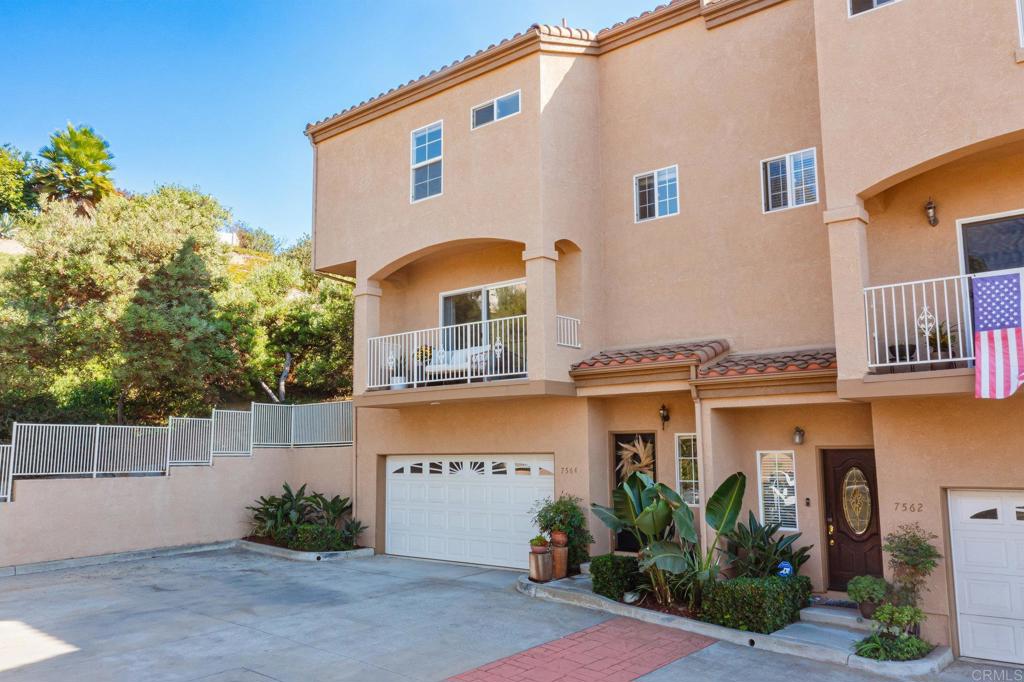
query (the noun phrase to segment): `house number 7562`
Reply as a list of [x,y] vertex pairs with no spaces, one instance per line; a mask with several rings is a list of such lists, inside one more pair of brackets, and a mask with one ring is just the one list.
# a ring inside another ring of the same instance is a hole
[[895,502],[895,506],[894,510],[898,512],[907,512],[918,513],[923,511],[923,503]]

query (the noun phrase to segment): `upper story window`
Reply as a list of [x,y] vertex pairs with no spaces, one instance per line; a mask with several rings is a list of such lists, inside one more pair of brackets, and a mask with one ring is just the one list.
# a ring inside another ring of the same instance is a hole
[[676,214],[679,212],[677,173],[677,165],[640,174],[634,176],[635,221],[638,222]]
[[443,122],[440,121],[411,132],[411,198],[413,202],[442,194]]
[[520,91],[516,91],[495,99],[473,108],[472,115],[471,127],[475,129],[495,121],[515,115],[520,112]]
[[818,203],[816,167],[816,148],[807,149],[762,161],[762,182],[763,210],[767,212],[805,205]]
[[850,7],[850,16],[856,15],[865,12],[875,9],[884,5],[891,4],[898,0],[850,0],[849,9]]

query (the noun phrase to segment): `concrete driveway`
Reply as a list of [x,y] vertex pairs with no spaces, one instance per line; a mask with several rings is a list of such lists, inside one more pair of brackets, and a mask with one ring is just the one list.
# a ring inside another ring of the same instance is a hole
[[[472,680],[477,668],[551,642],[609,621],[607,614],[531,599],[514,591],[515,572],[387,557],[328,563],[299,563],[233,549],[0,578],[0,678],[9,681],[205,680],[227,682],[345,680],[438,680],[457,675]],[[848,670],[721,643],[679,649],[686,654],[642,679],[702,680],[743,678],[755,671],[761,680],[811,679],[874,680]],[[961,665],[943,676],[951,680],[981,680],[970,667]],[[615,678],[588,674],[580,668],[574,679],[628,679],[624,670]],[[524,679],[543,679],[539,670]]]

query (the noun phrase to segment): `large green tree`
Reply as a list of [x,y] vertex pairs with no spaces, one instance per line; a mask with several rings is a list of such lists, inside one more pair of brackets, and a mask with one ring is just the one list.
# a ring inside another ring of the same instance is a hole
[[226,285],[226,280],[214,276],[199,252],[195,238],[189,236],[171,259],[141,280],[130,303],[119,321],[120,360],[113,370],[114,384],[118,391],[118,415],[121,422],[128,413],[137,419],[158,421],[170,413],[189,414],[215,403],[222,387],[228,384],[237,361],[229,341],[230,325],[217,314],[214,293]]
[[5,236],[11,229],[19,216],[36,207],[36,195],[33,176],[34,164],[30,156],[9,145],[1,145],[0,150],[0,237]]
[[49,198],[72,202],[81,213],[91,213],[101,200],[115,193],[115,188],[109,173],[114,169],[108,143],[89,126],[76,127],[69,123],[65,130],[55,132],[50,139],[50,144],[42,149],[39,154],[42,160],[35,179],[38,191]]

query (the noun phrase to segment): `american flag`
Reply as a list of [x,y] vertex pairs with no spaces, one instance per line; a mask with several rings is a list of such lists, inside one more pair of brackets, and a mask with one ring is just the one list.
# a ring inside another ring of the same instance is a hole
[[1014,394],[1024,379],[1024,332],[1022,328],[1022,270],[1004,274],[977,276],[973,279],[974,339],[976,362],[976,398],[1002,399]]

